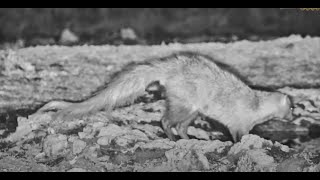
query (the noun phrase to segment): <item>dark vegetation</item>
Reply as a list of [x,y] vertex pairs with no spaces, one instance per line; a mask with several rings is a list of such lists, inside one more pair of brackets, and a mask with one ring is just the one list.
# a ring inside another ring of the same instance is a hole
[[[177,41],[182,43],[195,42],[220,41],[227,42],[241,39],[258,40],[270,39],[281,36],[287,36],[291,34],[296,34],[316,36],[320,33],[320,11],[303,11],[299,9],[259,8],[0,8],[0,42],[13,42],[19,39],[23,39],[27,45],[48,44],[57,44],[63,29],[68,28],[80,38],[79,44],[158,44],[162,42],[173,42]],[[140,40],[129,41],[125,41],[119,37],[119,31],[124,28],[132,28]]]

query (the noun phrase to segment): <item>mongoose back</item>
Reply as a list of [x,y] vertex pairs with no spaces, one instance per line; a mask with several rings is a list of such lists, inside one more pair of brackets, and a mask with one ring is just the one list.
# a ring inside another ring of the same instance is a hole
[[149,85],[156,82],[164,87],[166,102],[166,110],[161,120],[164,131],[170,140],[176,140],[171,128],[174,127],[181,138],[188,139],[187,128],[196,118],[200,114],[211,118],[226,126],[229,130],[234,142],[239,141],[242,136],[248,133],[255,125],[274,118],[291,119],[292,115],[291,108],[291,102],[287,95],[277,92],[268,92],[253,90],[237,77],[233,74],[217,66],[213,59],[205,55],[188,52],[182,52],[161,58],[157,58],[133,65],[128,65],[110,81],[107,87],[94,96],[80,103],[70,103],[62,101],[51,101],[39,110],[40,111],[51,109],[60,109],[56,114],[56,118],[66,119],[72,117],[77,117],[100,110],[105,108],[109,112],[114,108],[123,105],[132,103],[138,97],[144,94]]

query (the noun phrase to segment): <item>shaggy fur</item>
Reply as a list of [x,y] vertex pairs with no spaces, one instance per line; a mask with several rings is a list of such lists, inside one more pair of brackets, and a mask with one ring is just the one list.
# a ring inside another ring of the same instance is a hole
[[289,99],[286,95],[276,92],[266,92],[253,90],[237,77],[228,71],[221,68],[208,56],[192,53],[184,52],[182,53],[177,53],[167,57],[150,60],[145,62],[126,66],[122,71],[115,76],[105,89],[89,99],[79,103],[71,103],[54,101],[49,103],[39,110],[40,111],[51,109],[60,109],[56,115],[57,118],[78,117],[82,115],[98,111],[104,108],[109,111],[116,107],[127,104],[131,104],[136,98],[140,96],[155,83],[163,86],[162,90],[165,91],[166,103],[166,112],[161,121],[165,132],[170,139],[176,139],[170,128],[175,127],[180,137],[187,139],[187,129],[190,123],[200,114],[207,116],[223,124],[229,129],[234,141],[239,141],[242,136],[249,133],[253,126],[273,118],[286,118],[291,116],[291,103]]

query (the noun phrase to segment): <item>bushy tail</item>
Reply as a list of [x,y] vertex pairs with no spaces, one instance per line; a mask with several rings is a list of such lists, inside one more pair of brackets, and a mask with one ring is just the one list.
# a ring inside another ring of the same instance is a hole
[[98,111],[102,109],[111,110],[115,107],[123,105],[132,103],[138,97],[144,94],[146,87],[151,83],[158,80],[161,84],[165,82],[166,78],[166,74],[159,69],[153,66],[141,65],[135,67],[132,69],[121,73],[107,85],[109,86],[103,90],[96,95],[82,102],[78,103],[72,103],[61,101],[56,101],[50,102],[46,105],[42,107],[39,111],[47,111],[51,109],[62,109],[58,112],[60,115],[75,116],[79,116],[90,113]]

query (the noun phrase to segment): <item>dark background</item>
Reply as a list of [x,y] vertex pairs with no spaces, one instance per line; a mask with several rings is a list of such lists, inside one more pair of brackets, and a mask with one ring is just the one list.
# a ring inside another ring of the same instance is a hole
[[[80,38],[79,44],[83,43],[94,44],[127,44],[129,43],[121,40],[118,33],[121,28],[132,28],[140,39],[129,44],[157,44],[163,42],[187,42],[222,41],[228,41],[244,39],[253,40],[270,39],[281,36],[287,36],[293,34],[319,36],[320,32],[320,11],[303,11],[299,9],[259,8],[0,8],[0,42],[13,42],[19,39],[23,39],[27,44],[32,45],[40,44],[51,38],[57,43],[63,29],[68,28]],[[45,41],[36,41],[40,39]]]

